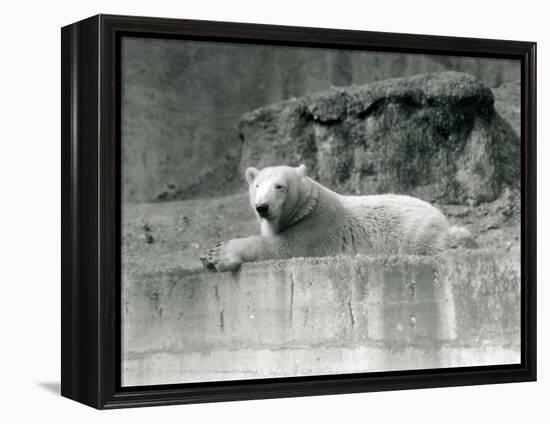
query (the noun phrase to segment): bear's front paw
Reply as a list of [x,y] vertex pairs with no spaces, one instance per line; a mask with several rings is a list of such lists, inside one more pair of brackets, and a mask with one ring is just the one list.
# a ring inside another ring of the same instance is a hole
[[210,250],[206,256],[207,261],[210,265],[214,266],[216,270],[220,272],[237,270],[241,266],[242,261],[238,252],[236,240],[232,240],[228,242],[220,244],[214,248]]

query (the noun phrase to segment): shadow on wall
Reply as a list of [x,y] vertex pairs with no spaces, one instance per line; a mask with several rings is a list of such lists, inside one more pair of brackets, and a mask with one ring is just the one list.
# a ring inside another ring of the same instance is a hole
[[46,391],[56,395],[60,395],[61,391],[61,385],[59,381],[55,382],[41,382],[37,383],[38,386]]
[[243,183],[238,171],[241,153],[241,143],[237,126],[240,116],[261,106],[308,93],[326,90],[333,86],[345,86],[422,73],[452,70],[469,72],[491,87],[520,79],[519,61],[484,59],[286,47],[136,38],[126,38],[122,44],[122,124],[123,196],[124,202],[148,202],[209,196],[233,191]]

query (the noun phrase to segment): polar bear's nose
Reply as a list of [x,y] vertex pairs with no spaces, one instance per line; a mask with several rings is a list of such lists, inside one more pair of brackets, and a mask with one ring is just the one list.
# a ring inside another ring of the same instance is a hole
[[256,206],[256,210],[261,217],[264,217],[268,215],[269,208],[268,204],[264,204],[266,203]]

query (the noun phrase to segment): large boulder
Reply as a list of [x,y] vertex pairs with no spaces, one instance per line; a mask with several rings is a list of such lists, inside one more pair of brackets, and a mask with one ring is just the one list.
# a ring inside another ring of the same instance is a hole
[[262,167],[272,165],[306,163],[311,176],[329,187],[343,193],[370,194],[389,192],[412,194],[430,201],[445,203],[477,203],[495,200],[506,187],[518,187],[520,180],[520,139],[510,125],[495,110],[493,92],[470,74],[451,72],[442,72],[388,80],[364,85],[333,89],[291,99],[258,109],[242,116],[239,125],[242,147],[240,168],[242,172],[248,166]]

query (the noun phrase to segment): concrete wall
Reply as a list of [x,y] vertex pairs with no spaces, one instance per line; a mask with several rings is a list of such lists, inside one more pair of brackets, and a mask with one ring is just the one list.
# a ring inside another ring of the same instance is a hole
[[125,278],[123,292],[123,386],[360,372],[515,363],[520,362],[520,288],[518,252],[475,251],[471,252],[451,252],[439,257],[348,257],[297,259],[267,263],[247,264],[236,274],[195,272],[179,268],[165,269]]
[[446,70],[470,72],[491,87],[520,79],[519,61],[366,52],[322,49],[300,48],[135,38],[124,38],[122,44],[122,125],[123,195],[126,202],[140,202],[213,195],[231,190],[241,182],[237,169],[241,145],[237,125],[240,116],[261,106],[335,86],[365,83],[395,77]]

